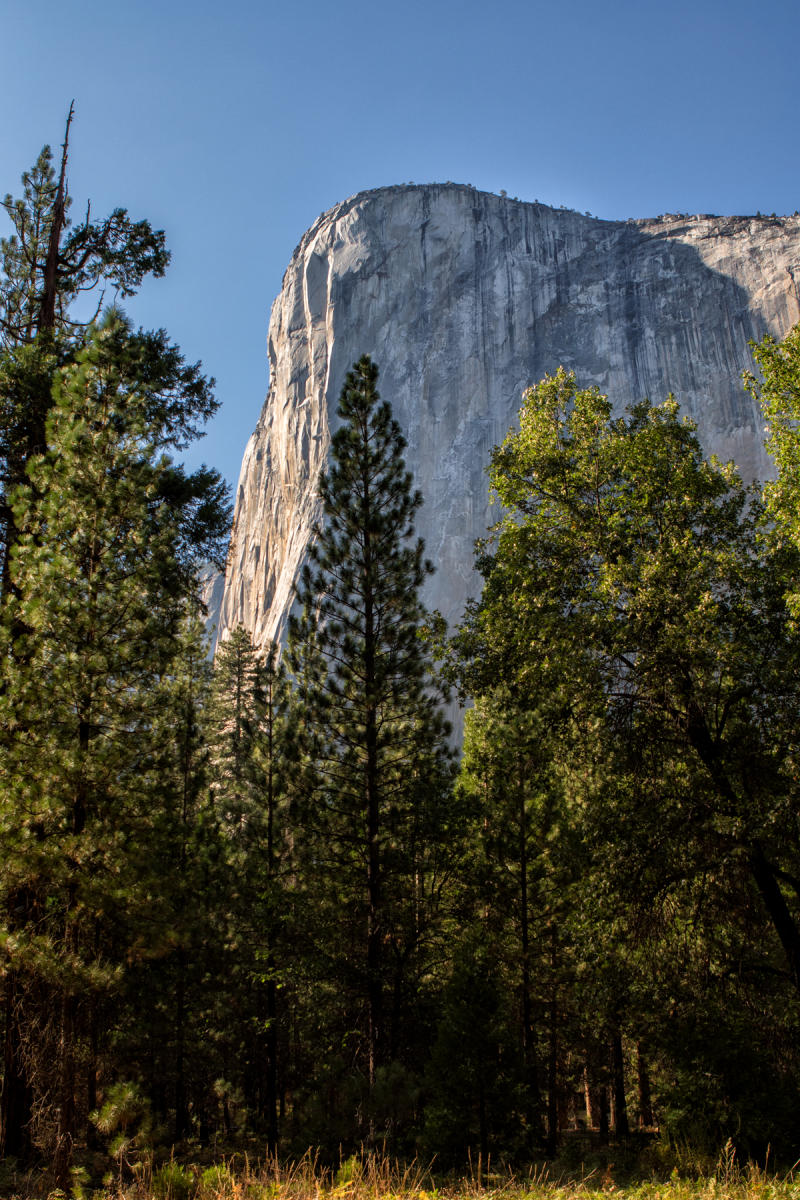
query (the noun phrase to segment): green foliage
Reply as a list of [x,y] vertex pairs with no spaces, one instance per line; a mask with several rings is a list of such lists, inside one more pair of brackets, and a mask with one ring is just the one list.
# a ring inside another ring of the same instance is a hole
[[[465,787],[487,796],[489,813],[514,812],[516,778],[548,820],[533,834],[532,861],[542,881],[531,889],[531,916],[548,919],[548,888],[561,895],[557,921],[562,955],[559,1024],[565,1034],[576,998],[596,1033],[646,1032],[668,1061],[681,1062],[680,1034],[670,1040],[667,1013],[679,1002],[695,1012],[716,991],[723,996],[723,1026],[745,1038],[759,1004],[770,1008],[783,1046],[765,1054],[764,1069],[788,1080],[795,1066],[789,1047],[798,1005],[785,980],[800,984],[795,755],[798,716],[798,644],[783,595],[796,568],[794,551],[763,540],[758,502],[744,490],[732,466],[705,462],[693,429],[671,400],[658,407],[641,403],[620,419],[597,389],[579,390],[572,376],[561,370],[526,394],[518,429],[493,454],[491,482],[508,513],[478,557],[485,590],[454,641],[455,673],[463,689],[479,696],[465,748]],[[718,1077],[713,1094],[729,1109],[716,1130],[739,1123],[740,1139],[757,1144],[759,1123],[746,1101],[741,1059],[735,1080],[715,1038],[705,1038],[690,1065],[696,1079]],[[774,1089],[773,1124],[792,1096],[780,1087]],[[503,837],[487,854],[509,856]],[[484,739],[476,756],[469,745],[479,728]],[[671,1085],[665,1074],[659,1081],[664,1099]]]
[[149,1104],[137,1084],[131,1081],[119,1081],[108,1087],[101,1110],[89,1114],[89,1118],[102,1136],[107,1139],[107,1153],[114,1160],[120,1175],[124,1167],[131,1168],[135,1162],[149,1159],[153,1152],[154,1131],[152,1115]]
[[240,1020],[228,1023],[231,1059],[226,1068],[241,1077],[250,1112],[265,1126],[270,1153],[277,1149],[280,1059],[285,1058],[288,1011],[284,1000],[288,958],[292,951],[292,917],[288,883],[293,870],[289,800],[291,708],[286,673],[274,649],[262,660],[243,627],[236,627],[221,644],[216,657],[211,698],[206,717],[212,801],[223,853],[217,892],[226,902],[218,905],[216,924],[224,950],[223,971],[237,991]]
[[[753,345],[753,355],[761,373],[760,380],[747,371],[744,376],[746,387],[759,402],[766,421],[766,444],[775,461],[777,469],[777,479],[766,484],[764,489],[768,510],[780,534],[790,539],[797,548],[800,543],[800,325],[797,325],[779,342],[767,334],[759,345]],[[790,603],[796,615],[800,606],[796,574],[791,581]]]
[[229,1167],[224,1164],[217,1164],[205,1169],[200,1176],[197,1193],[198,1200],[232,1200],[236,1193],[237,1182]]
[[[148,369],[140,379],[136,349],[130,354],[128,325],[113,312],[54,379],[52,405],[46,419],[47,452],[29,459],[26,483],[10,495],[16,532],[9,568],[10,586],[3,611],[2,776],[0,835],[4,857],[2,942],[4,959],[28,997],[22,1006],[27,1067],[38,1079],[38,1139],[56,1138],[56,1159],[68,1152],[78,1111],[75,1098],[77,1064],[87,1054],[97,1055],[97,1022],[110,994],[119,991],[128,966],[168,955],[183,935],[175,930],[174,891],[160,883],[172,847],[185,841],[185,795],[171,726],[162,719],[163,708],[174,698],[172,677],[186,644],[188,620],[195,608],[195,575],[201,555],[218,540],[226,515],[218,510],[219,478],[211,472],[188,477],[162,453],[178,431],[179,385],[166,404]],[[190,385],[185,410],[190,421],[196,402]]]
[[157,1168],[152,1174],[152,1193],[155,1200],[187,1200],[195,1192],[195,1180],[193,1174],[184,1166],[174,1161],[170,1160]]
[[[338,960],[338,981],[330,999],[334,1008],[347,1001],[331,1028],[333,1057],[354,1057],[373,1097],[379,1069],[398,1056],[413,1030],[411,998],[423,971],[424,955],[434,943],[442,874],[448,862],[445,837],[450,769],[446,733],[420,633],[426,617],[418,593],[430,570],[420,540],[413,541],[413,519],[422,501],[403,462],[404,441],[388,404],[378,402],[377,369],[365,356],[347,376],[337,411],[342,423],[333,437],[330,469],[319,484],[324,517],[298,592],[304,616],[291,621],[290,660],[295,677],[298,714],[308,731],[301,749],[307,768],[296,802],[299,853],[306,867],[307,903],[314,903],[317,926],[316,970],[329,979],[333,953]],[[375,1130],[375,1116],[367,1106],[365,1125]]]
[[7,349],[32,341],[46,327],[68,333],[82,327],[70,317],[70,307],[78,296],[106,282],[122,297],[133,295],[146,275],[162,276],[170,260],[163,233],[153,231],[148,221],[131,221],[125,209],[117,208],[104,220],[92,222],[88,208],[84,221],[71,231],[69,215],[71,200],[66,190],[65,171],[68,140],[64,142],[60,179],[56,178],[50,147],[45,145],[32,169],[22,175],[23,195],[17,200],[6,194],[2,204],[15,230],[11,236],[0,240],[2,271],[0,278],[0,347]]
[[[161,333],[136,332],[118,311],[84,330],[72,311],[79,291],[105,280],[124,294],[167,263],[162,236],[118,210],[106,221],[69,226],[65,142],[59,178],[46,151],[23,180],[23,199],[5,202],[16,232],[0,245],[0,520],[4,544],[0,628],[0,962],[3,1032],[0,1158],[49,1161],[59,1188],[80,1196],[111,1155],[118,1185],[144,1193],[157,1139],[167,1137],[191,1154],[213,1141],[268,1150],[269,1173],[163,1162],[150,1181],[156,1197],[280,1195],[279,1150],[298,1153],[288,1192],[431,1194],[364,1152],[379,1143],[410,1160],[419,1152],[457,1170],[470,1158],[482,1185],[493,1162],[551,1156],[578,1167],[590,1146],[609,1191],[612,1159],[624,1170],[657,1124],[674,1145],[708,1156],[729,1139],[711,1194],[744,1187],[734,1154],[796,1151],[800,1068],[800,905],[797,738],[800,721],[800,643],[798,639],[800,330],[755,348],[763,378],[747,382],[763,405],[780,474],[761,499],[728,465],[708,461],[673,399],[614,415],[608,399],[561,369],[527,392],[518,427],[494,451],[489,476],[506,514],[477,550],[484,587],[452,641],[419,597],[432,568],[413,529],[421,500],[403,460],[405,444],[366,356],[346,376],[328,470],[319,481],[320,522],[300,584],[285,666],[235,628],[208,663],[196,591],[200,564],[223,559],[229,512],[216,471],[187,472],[173,461],[216,407],[211,384]],[[457,785],[428,650],[438,643],[447,677],[471,700]]]

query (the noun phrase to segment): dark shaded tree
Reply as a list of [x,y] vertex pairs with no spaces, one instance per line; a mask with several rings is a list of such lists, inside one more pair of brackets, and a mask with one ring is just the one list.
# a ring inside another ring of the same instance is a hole
[[228,1030],[232,1048],[228,1064],[229,1074],[241,1082],[245,1101],[256,1122],[265,1129],[269,1153],[277,1154],[279,1131],[279,1097],[282,1082],[279,1046],[285,1047],[286,1012],[279,1005],[279,988],[288,986],[288,960],[292,952],[287,936],[292,911],[287,879],[291,870],[290,835],[287,809],[289,737],[289,690],[285,672],[274,649],[264,658],[257,653],[246,630],[238,625],[219,646],[215,661],[214,680],[207,721],[214,813],[222,835],[228,900],[217,920],[225,926],[220,939],[231,948],[224,966],[225,980],[237,991],[239,1020]]
[[[47,426],[48,451],[29,461],[29,482],[11,495],[19,536],[10,559],[12,585],[3,611],[2,769],[3,937],[6,977],[14,980],[17,1027],[39,1118],[36,1133],[40,1146],[51,1151],[61,1182],[66,1181],[74,1142],[86,1122],[91,1100],[81,1079],[92,1035],[87,1013],[118,987],[123,963],[163,954],[172,946],[169,895],[157,883],[166,845],[183,836],[175,786],[162,780],[168,680],[182,653],[185,623],[196,602],[196,574],[200,559],[226,526],[227,514],[219,505],[219,478],[205,469],[190,477],[162,453],[166,420],[152,411],[154,398],[120,350],[128,327],[113,313],[56,380]],[[187,424],[195,402],[186,401]]]
[[413,521],[421,502],[403,462],[404,441],[388,404],[379,402],[376,366],[364,356],[347,377],[337,410],[342,424],[333,436],[330,470],[319,479],[323,518],[298,590],[305,617],[291,621],[291,663],[296,676],[299,710],[309,729],[307,795],[299,800],[302,850],[313,867],[329,945],[338,960],[329,965],[337,974],[350,1011],[342,1032],[356,1027],[361,1038],[355,1060],[373,1100],[382,1069],[397,1061],[408,1030],[403,1024],[423,948],[430,937],[447,856],[443,853],[450,769],[445,729],[420,632],[427,618],[418,593],[432,567],[424,558],[422,541],[413,539]]

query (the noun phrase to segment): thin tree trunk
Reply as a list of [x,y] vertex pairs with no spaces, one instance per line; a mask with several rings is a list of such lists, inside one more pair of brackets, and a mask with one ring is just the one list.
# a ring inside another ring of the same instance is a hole
[[612,1036],[613,1097],[615,1118],[614,1122],[616,1139],[626,1139],[629,1135],[629,1127],[625,1089],[623,1044],[620,1029],[616,1028]]
[[[90,1002],[89,1021],[89,1060],[87,1065],[86,1080],[87,1113],[91,1115],[98,1107],[97,1083],[98,1071],[98,1047],[99,1039],[97,998],[93,995]],[[94,1124],[90,1121],[87,1126],[87,1147],[93,1151],[98,1148],[97,1130]],[[98,952],[97,937],[96,935],[95,952]]]
[[266,1081],[267,1133],[267,1149],[270,1155],[277,1156],[278,1144],[278,1091],[277,1070],[278,1048],[277,1025],[277,990],[274,976],[275,968],[275,959],[270,951],[267,962],[269,976],[267,986],[267,1077]]
[[9,971],[6,978],[4,1014],[5,1019],[2,1091],[0,1095],[0,1158],[12,1157],[23,1163],[29,1161],[31,1149],[29,1124],[32,1116],[32,1094],[22,1060],[21,1037],[17,1012],[18,986],[15,972]]
[[748,856],[749,866],[757,887],[783,947],[795,987],[800,991],[800,931],[787,904],[773,868],[768,861],[759,842],[756,842]]
[[[800,930],[785,900],[774,869],[767,859],[761,843],[757,840],[748,848],[747,859],[750,871],[785,953],[795,988],[800,992]],[[709,772],[720,795],[731,807],[734,812],[738,806],[738,798],[727,776],[715,743],[710,734],[701,711],[695,703],[688,701],[687,708],[689,717],[688,730],[691,743]]]
[[[367,881],[368,903],[367,959],[369,1025],[369,1090],[373,1092],[377,1067],[380,1063],[383,1017],[382,970],[382,889],[380,843],[380,806],[377,749],[376,664],[376,636],[374,622],[372,583],[372,556],[369,536],[365,536],[364,555],[364,648],[365,742],[366,757],[365,772],[365,796],[367,823]],[[363,505],[365,529],[369,529],[371,517],[371,501],[368,476],[365,472],[363,479]]]
[[583,1085],[586,1113],[586,1119],[587,1129],[592,1129],[597,1126],[598,1116],[597,1094],[592,1085],[590,1075],[588,1062],[584,1064],[583,1075]]
[[538,1060],[532,1027],[530,975],[529,913],[528,908],[528,852],[524,786],[521,777],[518,782],[519,800],[518,819],[519,841],[522,964],[521,990],[522,994],[522,1030],[523,1056],[529,1104],[529,1118],[536,1142],[541,1144],[544,1139],[542,1126]]
[[478,1168],[479,1178],[478,1182],[482,1186],[484,1175],[488,1169],[489,1148],[488,1143],[488,1127],[484,1081],[482,1074],[479,1079],[479,1137],[480,1143]]
[[186,986],[186,976],[187,964],[185,951],[182,947],[178,952],[177,964],[178,970],[176,993],[176,1013],[175,1017],[176,1033],[175,1103],[175,1139],[180,1142],[188,1133],[189,1124],[186,1097],[185,1062]]
[[599,1090],[599,1107],[598,1124],[599,1140],[602,1145],[607,1145],[609,1141],[610,1128],[609,1119],[609,1098],[607,1085],[603,1084]]
[[[273,948],[274,933],[272,929],[268,930],[267,981],[267,1068],[266,1077],[267,1135],[267,1150],[270,1155],[277,1156],[279,1131],[278,1124],[278,1051],[276,966]],[[267,759],[268,763],[267,782],[267,862],[268,884],[272,889],[275,868],[274,824],[275,818],[274,808],[275,800],[274,777],[274,707],[273,680],[270,676],[268,701],[267,732],[268,736]]]
[[63,146],[59,181],[53,213],[53,223],[51,228],[44,274],[44,284],[38,321],[38,330],[54,330],[56,322],[56,306],[58,287],[58,265],[61,236],[66,222],[66,172],[70,126],[74,115],[74,101],[72,101],[68,115]]
[[642,1042],[638,1041],[636,1046],[637,1056],[638,1110],[639,1108],[638,1121],[640,1128],[650,1128],[654,1125],[649,1074],[646,1061],[643,1052]]
[[[54,1156],[53,1169],[57,1186],[69,1194],[70,1190],[70,1175],[76,1130],[75,1077],[75,997],[65,990],[61,1002],[59,1041],[59,1078],[57,1096],[57,1107],[58,1111],[56,1147]],[[74,941],[74,931],[69,930],[69,942]]]
[[547,1149],[549,1155],[554,1155],[558,1144],[558,1104],[557,1081],[558,1045],[557,1022],[557,1003],[554,995],[550,1004],[549,1054],[548,1059],[548,1126]]

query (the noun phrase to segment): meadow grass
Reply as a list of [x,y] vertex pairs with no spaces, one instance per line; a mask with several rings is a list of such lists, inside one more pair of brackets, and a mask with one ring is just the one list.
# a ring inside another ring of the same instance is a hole
[[[208,1166],[172,1158],[156,1166],[146,1159],[118,1170],[116,1178],[107,1177],[101,1189],[90,1185],[81,1171],[75,1171],[74,1200],[800,1200],[800,1169],[777,1174],[753,1163],[740,1164],[729,1144],[711,1169],[687,1151],[672,1154],[675,1162],[667,1176],[652,1166],[649,1179],[641,1173],[617,1183],[613,1160],[600,1165],[589,1163],[560,1168],[558,1162],[542,1165],[522,1174],[473,1163],[463,1176],[439,1176],[431,1166],[403,1165],[373,1154],[344,1159],[337,1168],[326,1167],[311,1152],[295,1163],[256,1162],[241,1154]],[[64,1200],[64,1193],[47,1183],[46,1175],[17,1177],[8,1191],[0,1180],[0,1200]]]

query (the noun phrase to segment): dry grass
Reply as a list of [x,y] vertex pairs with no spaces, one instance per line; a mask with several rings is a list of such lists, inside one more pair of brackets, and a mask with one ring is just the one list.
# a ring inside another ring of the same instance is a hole
[[[752,1164],[740,1167],[730,1147],[726,1148],[713,1171],[703,1174],[681,1173],[676,1165],[668,1179],[652,1179],[622,1186],[615,1182],[613,1165],[564,1177],[545,1166],[523,1176],[486,1170],[478,1162],[463,1179],[436,1182],[432,1169],[415,1163],[404,1167],[379,1156],[355,1156],[344,1160],[336,1170],[324,1167],[312,1153],[289,1166],[272,1161],[252,1163],[245,1156],[207,1167],[170,1160],[156,1167],[145,1161],[109,1180],[99,1190],[91,1187],[76,1174],[75,1200],[800,1200],[800,1173],[774,1174]],[[0,1200],[63,1200],[64,1194],[31,1177],[17,1181],[13,1191],[0,1191]]]

